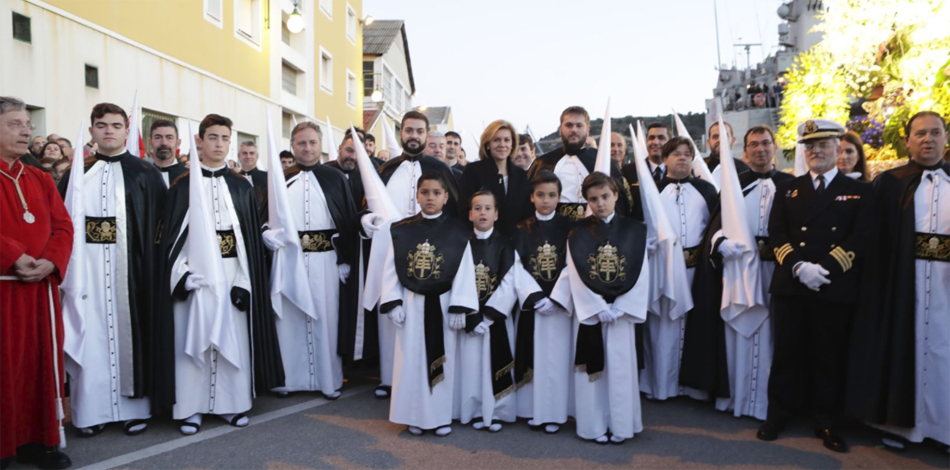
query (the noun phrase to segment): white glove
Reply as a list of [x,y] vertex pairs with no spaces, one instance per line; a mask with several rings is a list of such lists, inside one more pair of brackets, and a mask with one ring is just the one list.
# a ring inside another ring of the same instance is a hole
[[482,335],[489,331],[489,326],[487,322],[483,321],[477,325],[473,330],[472,333],[475,335]]
[[345,263],[338,265],[340,283],[346,284],[348,276],[349,276],[351,269],[350,265]]
[[464,330],[466,322],[465,318],[465,314],[449,314],[449,328],[452,330]]
[[657,245],[657,238],[655,237],[649,237],[646,242],[646,247],[648,254],[648,256],[652,256],[654,253],[656,249]]
[[722,256],[724,260],[731,260],[740,258],[742,254],[747,248],[743,243],[729,239],[725,239],[719,246],[718,250]]
[[611,307],[610,310],[611,316],[613,319],[613,321],[619,320],[624,314],[624,312],[614,307]]
[[283,239],[284,228],[280,228],[278,229],[269,229],[263,232],[262,237],[263,242],[268,249],[275,251],[285,246]]
[[209,283],[204,280],[204,276],[199,274],[189,274],[185,282],[184,286],[187,291],[193,291],[201,287],[206,287],[210,285]]
[[599,320],[602,324],[609,324],[615,321],[613,315],[610,310],[605,310],[598,313],[597,316]]
[[825,276],[829,275],[829,271],[828,271],[818,264],[808,262],[804,262],[798,272],[798,278],[800,282],[810,289],[817,292],[822,285],[830,284],[832,282]]
[[403,326],[406,316],[405,312],[402,306],[400,305],[395,307],[388,313],[389,317],[393,322],[396,326],[401,327]]
[[367,237],[371,239],[374,235],[381,227],[385,221],[382,216],[374,213],[368,213],[361,217],[361,225]]
[[536,313],[543,315],[549,315],[555,312],[557,308],[557,304],[551,300],[546,296],[539,301],[534,304],[534,308]]

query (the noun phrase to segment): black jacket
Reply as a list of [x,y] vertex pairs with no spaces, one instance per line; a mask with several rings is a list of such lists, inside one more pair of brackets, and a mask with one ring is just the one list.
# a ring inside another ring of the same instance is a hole
[[516,225],[533,214],[534,208],[530,200],[530,189],[527,178],[527,171],[515,166],[509,158],[506,162],[508,177],[507,191],[496,164],[493,160],[482,160],[468,164],[465,168],[460,183],[460,218],[468,221],[468,213],[471,206],[471,198],[474,193],[483,189],[489,190],[495,195],[499,217],[494,228],[509,238],[513,236]]

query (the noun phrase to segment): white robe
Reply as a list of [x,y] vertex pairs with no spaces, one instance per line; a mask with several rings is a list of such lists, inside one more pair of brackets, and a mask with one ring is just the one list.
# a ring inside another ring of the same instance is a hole
[[[517,393],[517,416],[532,419],[539,424],[565,424],[569,415],[574,415],[573,364],[573,327],[572,316],[573,306],[568,295],[566,308],[557,308],[555,312],[548,315],[534,314],[534,361],[531,380],[520,387]],[[520,305],[524,304],[532,293],[541,291],[540,287],[520,262],[511,268],[516,270],[516,285]],[[567,269],[561,271],[559,279],[567,276]]]
[[604,435],[609,431],[615,436],[625,439],[630,438],[643,430],[641,411],[639,374],[636,347],[635,324],[644,322],[647,318],[648,296],[650,279],[646,251],[643,256],[643,264],[636,282],[630,290],[616,298],[612,304],[608,304],[603,297],[587,288],[575,267],[569,245],[567,251],[567,265],[552,292],[551,298],[562,305],[572,305],[574,315],[572,345],[576,345],[579,324],[591,325],[600,323],[596,314],[614,307],[625,313],[617,321],[601,326],[604,337],[604,374],[592,383],[587,372],[574,369],[573,378],[575,398],[575,414],[578,436],[585,439],[595,439]]
[[[728,373],[730,388],[730,398],[716,398],[716,408],[721,411],[733,411],[734,417],[751,416],[760,420],[766,420],[768,404],[767,389],[772,360],[773,349],[772,328],[768,317],[749,338],[738,333],[736,329],[727,322],[724,327],[725,333]],[[757,179],[742,191],[751,189],[744,199],[746,210],[746,219],[751,225],[751,232],[758,237],[767,237],[769,217],[775,194],[775,185],[772,179]],[[761,284],[765,300],[770,298],[768,291],[775,268],[775,262],[761,260],[760,267]],[[713,247],[721,235],[721,231],[713,237]]]
[[[418,180],[422,173],[421,166],[418,161],[403,161],[398,168],[394,171],[386,185],[387,190],[395,206],[403,217],[409,217],[418,214],[421,210],[416,198],[416,188]],[[394,356],[395,346],[396,327],[387,317],[378,319],[378,334],[380,362],[381,385],[388,386],[393,385]],[[386,243],[391,243],[388,231],[381,231],[374,235],[374,238],[378,236]],[[382,275],[382,273],[367,273],[367,275]]]
[[[66,367],[70,377],[72,424],[81,428],[112,422],[150,418],[149,398],[131,399],[131,390],[123,390],[122,383],[131,384],[132,376],[123,377],[122,370],[132,371],[132,352],[129,344],[122,346],[122,337],[131,338],[128,281],[129,259],[127,253],[127,223],[123,172],[120,162],[97,161],[85,174],[85,188],[83,192],[85,211],[88,217],[116,217],[116,244],[86,243],[88,295],[84,301],[83,317],[85,330],[81,358],[68,358]],[[80,232],[75,236],[86,236]]]
[[[429,384],[424,331],[424,296],[411,291],[402,286],[396,273],[394,247],[390,238],[384,271],[381,304],[393,301],[400,300],[406,316],[403,326],[396,328],[394,357],[393,386],[390,404],[390,422],[427,429],[434,429],[452,424],[455,372],[456,331],[449,329],[449,306],[455,306],[477,311],[479,307],[470,245],[466,244],[465,251],[452,283],[452,288],[440,296],[443,313],[443,327],[445,348],[444,379],[430,390]],[[381,238],[376,242],[386,242]]]
[[[337,353],[340,290],[336,251],[331,250],[323,252],[303,252],[303,259],[318,320],[301,310],[284,296],[282,302],[283,315],[275,320],[286,380],[284,387],[277,387],[275,391],[320,391],[325,394],[333,394],[343,386],[342,359]],[[287,192],[291,215],[298,230],[305,231],[337,229],[328,209],[326,198],[320,185],[313,173],[304,171],[289,180]]]
[[[175,356],[176,402],[173,408],[173,418],[180,421],[197,413],[222,415],[246,412],[251,408],[253,395],[252,380],[253,369],[248,324],[248,312],[241,312],[229,302],[227,306],[233,317],[232,327],[235,331],[239,348],[240,365],[232,364],[223,358],[214,347],[204,352],[205,368],[199,367],[185,351],[188,321],[190,313],[190,301],[176,301],[174,305],[175,327]],[[222,258],[227,291],[236,286],[251,292],[249,272],[245,246],[241,230],[228,187],[223,177],[202,177],[202,187],[205,191],[205,201],[213,206],[215,217],[215,230],[234,230],[238,257]],[[189,270],[187,257],[189,240],[186,239],[180,254],[173,262],[169,293],[173,291]],[[182,225],[182,231],[187,227],[188,217],[187,212]],[[221,252],[208,255],[221,257]]]
[[[495,399],[492,386],[491,339],[491,331],[478,335],[459,330],[457,340],[455,393],[453,417],[465,424],[480,416],[486,426],[491,425],[493,420],[512,422],[516,421],[516,397],[514,386],[499,399]],[[506,316],[505,320],[510,351],[514,349],[514,325],[510,313],[517,299],[515,288],[515,267],[521,263],[516,253],[514,263],[500,283],[486,304]],[[493,321],[485,317],[484,321],[491,325]]]
[[[903,428],[892,426],[877,426],[883,429],[902,436],[912,442],[921,442],[928,437],[944,444],[950,444],[950,361],[950,288],[950,263],[917,259],[915,263],[915,422],[916,426],[912,428]],[[950,177],[940,169],[936,171],[925,171],[914,195],[915,225],[916,232],[927,233],[950,234]]]
[[[666,315],[659,315],[655,312],[651,312],[644,327],[643,337],[644,367],[640,374],[641,389],[648,398],[662,400],[681,395],[687,395],[695,399],[704,400],[708,397],[708,393],[679,385],[679,376],[688,314],[674,321]],[[668,184],[660,194],[664,209],[679,237],[680,246],[684,248],[696,247],[701,244],[710,215],[706,200],[692,184]],[[691,288],[695,273],[695,268],[687,268],[687,278]]]
[[562,189],[559,201],[561,203],[587,203],[586,199],[583,197],[582,188],[583,181],[590,173],[577,156],[571,156],[565,155],[555,164],[554,173],[562,183]]

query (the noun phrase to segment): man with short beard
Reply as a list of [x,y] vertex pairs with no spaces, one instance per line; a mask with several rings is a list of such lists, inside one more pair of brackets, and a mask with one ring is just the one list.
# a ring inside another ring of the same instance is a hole
[[[710,150],[709,157],[703,157],[717,186],[720,182],[721,177],[720,174],[721,170],[720,166],[720,140],[721,138],[718,123],[714,123],[708,130],[707,146]],[[750,170],[749,166],[740,159],[735,159],[735,164],[738,175]],[[724,123],[727,130],[729,148],[733,146],[736,139],[733,135],[732,126],[728,123]]]
[[266,194],[267,180],[267,176],[266,171],[260,170],[257,166],[259,156],[256,145],[253,141],[248,140],[240,143],[238,156],[241,167],[240,173],[246,177],[256,188],[264,188]]
[[151,150],[150,155],[155,166],[160,172],[166,188],[180,176],[187,172],[187,168],[178,162],[176,154],[181,142],[178,133],[177,126],[173,122],[166,120],[157,120],[151,125],[149,141]]
[[[538,158],[529,168],[527,180],[531,181],[543,168],[552,171],[562,183],[562,190],[557,212],[574,220],[580,220],[586,217],[587,202],[581,191],[583,181],[594,169],[597,154],[597,150],[586,145],[590,124],[589,114],[584,108],[577,106],[570,106],[561,113],[559,133],[564,145]],[[625,183],[618,167],[612,163],[611,176],[616,178],[621,193],[616,207],[620,215],[629,216],[631,201],[629,188]]]
[[365,151],[370,158],[371,163],[378,169],[385,161],[375,156],[376,146],[376,142],[375,137],[371,134],[363,132],[361,135]]
[[464,168],[460,161],[460,153],[462,142],[461,135],[453,131],[445,132],[445,163],[450,166],[457,179],[461,177]]
[[[361,208],[364,196],[362,181],[356,159],[356,151],[353,145],[359,145],[354,140],[349,128],[344,135],[344,139],[340,144],[338,148],[338,156],[336,160],[327,163],[326,166],[342,171],[348,180],[349,186],[357,209]],[[365,133],[362,129],[356,128],[357,135],[360,139],[364,138]]]

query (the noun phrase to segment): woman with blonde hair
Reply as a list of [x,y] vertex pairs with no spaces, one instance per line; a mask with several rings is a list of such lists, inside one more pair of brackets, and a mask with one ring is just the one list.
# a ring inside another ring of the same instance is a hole
[[530,201],[530,190],[527,179],[527,172],[514,164],[513,159],[519,145],[517,132],[512,124],[503,120],[496,120],[488,125],[480,138],[479,153],[479,161],[468,164],[464,169],[460,182],[460,219],[467,220],[470,207],[470,199],[476,192],[483,189],[491,191],[495,197],[499,211],[498,218],[495,228],[507,237],[511,236],[516,225],[533,213],[533,207]]
[[862,181],[869,181],[869,177],[866,166],[866,160],[861,137],[853,131],[848,131],[842,136],[840,141],[841,149],[837,159],[837,167],[839,171],[852,178]]

